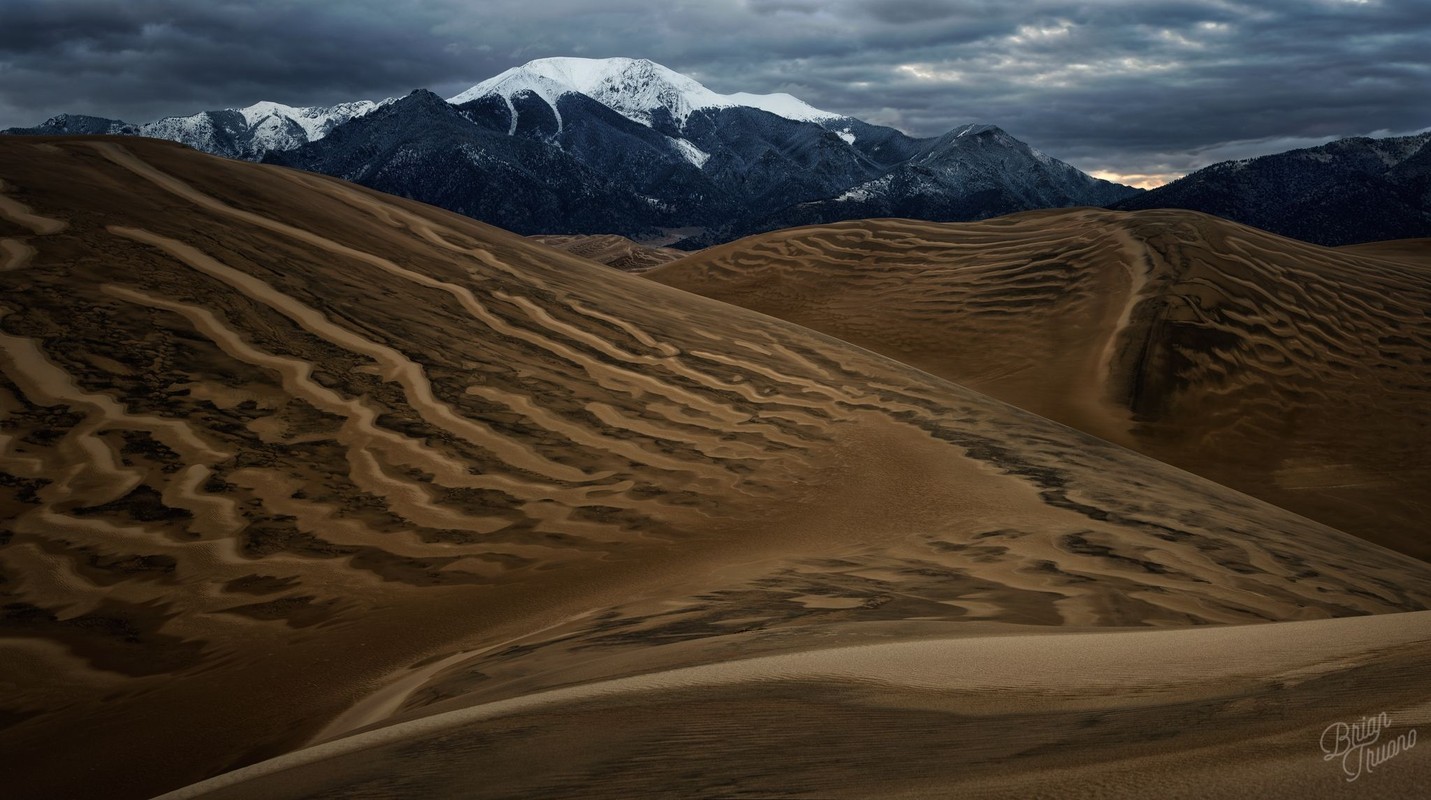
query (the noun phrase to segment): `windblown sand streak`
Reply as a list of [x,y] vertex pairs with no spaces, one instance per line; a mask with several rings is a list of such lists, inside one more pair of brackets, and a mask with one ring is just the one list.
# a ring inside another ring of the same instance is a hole
[[[465,707],[743,658],[854,644],[1078,627],[1159,627],[1308,620],[1428,608],[1431,567],[830,337],[612,270],[444,212],[315,176],[211,158],[152,141],[8,139],[0,143],[7,216],[0,237],[34,250],[0,276],[0,681],[16,687],[0,699],[0,766],[18,797],[151,796],[364,725]],[[1064,251],[1126,264],[1128,241],[1104,231],[1061,251],[1061,233],[1030,234],[1048,253],[1046,274],[1023,270],[1005,220],[960,248],[988,254],[1011,296],[970,301],[985,325],[1014,325],[1026,305],[1075,299],[1068,320],[1094,308],[1107,326],[1042,346],[1067,349],[1096,370],[1110,331],[1146,325],[1123,268],[1104,276],[1060,261]],[[691,685],[695,721],[715,726],[708,704],[730,701],[764,719],[793,703],[760,680]],[[924,258],[933,246],[893,223],[835,244],[854,254],[870,244]],[[533,734],[602,751],[609,730],[579,697],[586,739],[540,714]],[[991,371],[1072,386],[1075,373],[1039,375],[1038,352],[980,354]],[[820,695],[820,712],[790,729],[845,732],[868,707]],[[681,748],[707,734],[680,729],[664,684],[651,722]],[[945,319],[965,289],[935,287],[911,307],[932,321]],[[1037,742],[1073,718],[1054,715],[1023,723]],[[899,279],[855,275],[884,297],[899,297]],[[890,689],[897,706],[954,699]],[[818,294],[788,263],[790,297]],[[929,732],[901,711],[883,731]],[[465,741],[452,740],[457,754],[495,775]],[[500,795],[526,785],[509,775],[489,784]],[[1412,649],[1425,639],[1416,627],[1392,643]],[[1412,669],[1397,651],[1386,669]]]

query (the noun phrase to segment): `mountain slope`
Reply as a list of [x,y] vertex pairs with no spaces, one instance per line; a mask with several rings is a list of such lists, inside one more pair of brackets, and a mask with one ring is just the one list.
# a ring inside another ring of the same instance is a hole
[[[1060,626],[1179,626],[1322,618],[1427,608],[1431,568],[834,339],[574,258],[456,215],[298,171],[209,157],[154,140],[0,139],[0,471],[0,651],[0,764],[9,794],[20,797],[143,797],[480,690],[482,698],[519,700],[545,678],[572,685],[765,653],[926,634],[950,637],[1016,624],[1028,633]],[[486,791],[513,795],[523,782],[469,751],[468,770],[490,776]],[[637,703],[556,750],[603,747]],[[1029,737],[1059,736],[1061,716],[1032,714],[1019,723]],[[936,713],[931,725],[897,723],[914,747],[955,717]],[[673,776],[670,792],[702,794],[690,777]],[[1389,646],[1408,641],[1371,626],[1366,635]]]
[[1112,204],[1117,209],[1179,208],[1199,211],[1305,241],[1331,246],[1383,240],[1431,236],[1431,132],[1415,136],[1383,139],[1355,138],[1339,140],[1327,145],[1209,166],[1162,187]]
[[[933,219],[975,219],[1031,208],[1108,204],[1138,191],[1096,179],[1027,146],[993,126],[964,126],[939,139],[918,140],[895,131],[815,109],[787,95],[717,94],[688,77],[643,59],[539,59],[483,82],[450,99],[455,105],[508,115],[511,134],[518,131],[519,106],[537,104],[549,117],[548,140],[590,165],[610,159],[611,146],[588,141],[574,144],[564,130],[574,120],[590,120],[591,113],[574,114],[563,106],[576,98],[589,98],[670,141],[669,148],[685,153],[706,181],[660,178],[649,185],[678,188],[659,197],[675,213],[674,228],[706,228],[682,246],[697,247],[775,228],[856,217],[901,215]],[[551,219],[547,233],[564,233],[563,221]],[[630,234],[636,227],[613,231]]]
[[[602,232],[640,237],[655,229],[685,230],[689,237],[677,246],[692,249],[779,227],[862,216],[901,215],[938,219],[974,219],[1033,208],[1107,204],[1139,191],[1093,178],[1037,151],[993,126],[965,126],[939,139],[917,140],[894,130],[819,111],[786,96],[721,95],[658,64],[630,59],[542,59],[503,73],[450,99],[478,126],[491,133],[532,141],[575,161],[650,205],[603,229],[579,211],[569,216],[474,213],[478,218],[524,232],[559,234]],[[367,183],[354,168],[338,173],[329,166],[334,139],[275,155],[268,160],[343,177],[466,213],[508,193],[524,196],[533,190],[519,179],[532,170],[516,171],[517,184],[471,183],[468,197],[457,199],[415,177],[400,187]],[[362,153],[385,152],[392,133],[359,123],[347,139]],[[505,161],[538,156],[531,149],[513,150],[486,138],[472,145]],[[445,174],[423,163],[415,168],[423,173]]]
[[288,150],[323,138],[339,125],[373,112],[381,105],[370,101],[356,101],[325,107],[297,108],[271,102],[261,102],[241,109],[203,112],[189,117],[171,117],[140,126],[140,135],[180,142],[208,153],[247,160],[260,160],[267,152]]
[[[976,219],[1029,208],[1108,204],[1140,191],[1093,178],[1030,148],[992,126],[966,126],[938,139],[922,139],[812,107],[788,94],[716,93],[691,78],[644,59],[547,58],[514,67],[455,96],[446,105],[430,92],[416,91],[404,101],[358,102],[323,108],[296,108],[270,103],[131,125],[116,120],[62,115],[34,128],[6,130],[11,134],[46,135],[77,133],[142,135],[177,141],[209,153],[320,172],[429,203],[522,233],[615,235],[673,240],[686,250],[788,225],[891,214],[942,219]],[[440,105],[456,108],[473,126],[454,125]]]
[[[837,123],[841,119],[776,96],[720,95],[683,76],[650,62],[625,59],[542,59],[507,72],[451,99],[480,126],[548,144],[649,202],[658,210],[605,229],[635,236],[654,226],[705,231],[702,239],[725,239],[763,227],[763,219],[793,203],[825,198],[882,173],[886,168],[849,144],[840,132],[815,123]],[[593,232],[578,220],[547,218],[523,222],[515,227],[552,233]],[[420,186],[407,195],[425,198]]]
[[966,125],[924,145],[918,153],[879,178],[852,187],[833,199],[797,205],[770,219],[764,227],[771,229],[852,219],[899,217],[937,221],[977,220],[1032,209],[1107,204],[1137,193],[1132,188],[1096,179],[1067,164],[1043,154],[992,125]]
[[266,156],[268,162],[331,175],[400,196],[418,199],[525,234],[544,232],[543,220],[565,220],[567,229],[593,234],[630,225],[643,232],[666,221],[662,210],[627,186],[614,184],[608,176],[542,140],[538,128],[533,135],[507,135],[505,124],[482,125],[429,92],[418,91],[368,116],[340,128],[322,142]]
[[178,142],[211,154],[247,160],[260,160],[267,152],[291,149],[322,138],[339,125],[370,113],[382,105],[368,101],[354,101],[327,107],[294,107],[272,102],[261,102],[244,108],[207,111],[184,117],[169,117],[138,125],[95,117],[60,115],[32,128],[10,128],[3,133],[17,135],[116,134],[144,136]]
[[1190,212],[1152,211],[1129,214],[1083,210],[1021,214],[977,224],[943,225],[905,221],[863,221],[779,232],[718,247],[647,274],[651,279],[776,316],[861,345],[1397,549],[1431,560],[1425,525],[1431,506],[1421,490],[1431,479],[1431,359],[1431,260],[1420,263],[1315,247]]

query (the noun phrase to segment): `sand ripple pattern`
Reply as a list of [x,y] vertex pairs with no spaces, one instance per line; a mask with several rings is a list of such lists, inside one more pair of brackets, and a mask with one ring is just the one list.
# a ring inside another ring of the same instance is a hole
[[1129,214],[1080,209],[1026,213],[981,223],[945,224],[895,220],[852,222],[773,233],[717,247],[650,273],[658,281],[799,323],[848,340],[1393,548],[1431,560],[1425,527],[1431,508],[1423,490],[1431,476],[1431,251],[1413,242],[1337,249],[1312,246],[1192,212],[1150,211]]
[[[816,625],[936,621],[1033,625],[1167,626],[1330,617],[1427,608],[1431,571],[1413,561],[825,335],[614,271],[447,213],[311,175],[212,158],[159,142],[5,140],[0,147],[4,194],[0,281],[0,685],[0,758],[11,789],[76,796],[104,793],[143,797],[300,745],[377,688],[419,684],[371,707],[410,710],[470,690],[482,675],[545,674],[547,659],[583,652],[621,661],[657,641],[720,648],[734,632],[772,639]],[[1011,297],[978,305],[979,325],[1013,324],[1021,306],[1060,302],[1098,309],[1115,329],[1141,324],[1078,266],[1103,255],[1133,269],[1126,236],[1097,231],[1071,250],[1049,237],[1046,270],[1028,275],[990,232],[981,280],[1005,282]],[[915,258],[931,248],[894,223],[862,239]],[[938,320],[969,297],[955,288],[911,301],[910,312]],[[899,282],[851,265],[850,274],[878,296],[899,297]],[[430,674],[431,665],[463,651],[484,654],[459,673]],[[858,251],[858,242],[832,238],[798,247]],[[1038,359],[997,358],[1013,373]],[[56,752],[95,771],[61,769]],[[159,752],[182,753],[151,770]]]

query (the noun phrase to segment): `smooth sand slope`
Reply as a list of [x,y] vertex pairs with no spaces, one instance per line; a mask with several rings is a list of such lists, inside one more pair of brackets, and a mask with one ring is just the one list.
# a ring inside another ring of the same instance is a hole
[[1340,252],[1404,261],[1424,269],[1431,269],[1431,238],[1420,238],[1418,239],[1403,239],[1343,246],[1336,249]]
[[628,238],[613,234],[599,235],[540,235],[528,236],[530,240],[629,272],[643,272],[690,255],[688,251],[642,245]]
[[1382,743],[1431,727],[1431,688],[1423,664],[1431,655],[1431,612],[1367,618],[1158,631],[931,638],[813,650],[652,673],[552,690],[458,709],[331,742],[184,790],[163,800],[314,797],[586,797],[598,786],[612,797],[827,797],[831,798],[1064,797],[1261,797],[1274,798],[1417,797],[1431,778],[1431,754],[1414,746],[1369,770],[1360,758],[1324,760],[1320,740],[1330,718],[1359,722],[1371,707],[1384,710],[1390,721]]
[[[1095,665],[1070,672],[1068,682],[1035,665],[1023,675],[1021,651],[1103,652],[1105,639],[1034,635],[1119,627],[1179,628],[1135,664],[1143,687],[1212,640],[1178,637],[1194,626],[1259,622],[1251,643],[1332,637],[1302,659],[1236,657],[1252,708],[1294,669],[1351,677],[1287,705],[1290,722],[1256,729],[1288,737],[1354,710],[1400,712],[1427,686],[1422,616],[1357,617],[1429,608],[1431,567],[829,337],[602,267],[451,214],[303,173],[204,156],[164,142],[99,139],[0,139],[0,688],[0,769],[7,797],[147,797],[368,726],[504,702],[547,716],[530,723],[530,748],[571,755],[585,796],[623,796],[653,760],[667,794],[770,794],[740,766],[754,758],[793,795],[819,770],[808,751],[741,736],[744,710],[839,738],[844,789],[888,787],[891,741],[977,766],[983,758],[947,751],[947,707],[963,714],[958,686],[982,686],[952,655],[942,679],[942,651],[881,650],[823,684],[807,681],[846,656],[805,651],[1017,633],[1025,644],[990,650],[980,674],[1009,673],[1010,686],[1108,695]],[[541,794],[543,761],[521,762],[480,713],[450,739],[416,738],[385,781],[462,770],[492,795]],[[1044,748],[1074,719],[1038,702],[1015,708],[986,697],[1014,721],[995,747]],[[1176,706],[1202,738],[1169,740],[1170,753],[1246,729],[1197,692]],[[344,794],[346,771],[293,776],[292,793]],[[720,770],[684,772],[671,759],[714,737]],[[679,670],[757,656],[796,659],[738,668],[723,682]],[[1326,775],[1319,753],[1308,743],[1284,754],[1307,782]],[[1138,769],[1113,744],[1093,756],[1089,769]],[[948,771],[902,777],[934,792],[961,775]],[[1282,627],[1280,621],[1338,618],[1337,629]],[[1113,743],[1154,723],[1126,716]],[[1037,778],[989,770],[989,786]],[[650,672],[669,675],[647,685],[610,683]],[[871,728],[860,723],[871,707],[888,709]],[[270,783],[239,797],[289,792]]]
[[1431,560],[1431,253],[1415,241],[1334,249],[1317,247],[1192,212],[1164,210],[1128,213],[1077,209],[1025,213],[979,223],[947,224],[894,220],[861,221],[777,232],[713,248],[648,274],[657,281],[776,316],[863,346],[1406,553]]

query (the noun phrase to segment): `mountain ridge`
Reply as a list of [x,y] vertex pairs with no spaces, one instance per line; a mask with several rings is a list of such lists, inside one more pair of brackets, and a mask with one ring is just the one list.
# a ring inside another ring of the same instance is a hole
[[[216,155],[273,163],[328,174],[457,211],[524,234],[614,234],[642,240],[682,238],[677,246],[689,250],[802,221],[845,218],[857,208],[839,198],[876,180],[890,179],[878,193],[902,215],[942,220],[983,218],[1033,208],[1105,204],[1141,191],[1096,179],[987,125],[964,125],[944,136],[925,139],[812,107],[788,94],[721,93],[646,59],[549,58],[514,67],[445,100],[431,93],[327,107],[295,108],[268,102],[133,125],[115,119],[60,116],[33,128],[7,131],[27,134],[106,133],[170,139]],[[432,123],[429,130],[394,113],[394,108]],[[457,110],[470,126],[459,125],[439,104]],[[970,140],[949,146],[960,135]]]
[[258,161],[269,151],[291,149],[322,138],[339,125],[365,115],[389,103],[391,99],[378,102],[364,100],[340,103],[332,106],[296,107],[270,101],[261,101],[245,107],[210,110],[184,116],[172,116],[136,125],[117,119],[67,114],[57,115],[34,127],[6,129],[3,133],[25,135],[102,134],[143,136],[182,143],[201,151],[226,157]]
[[1312,243],[1330,246],[1431,236],[1431,131],[1409,136],[1383,138],[1349,137],[1314,147],[1213,164],[1156,189],[1108,205],[1119,210],[1170,208],[1198,211]]

